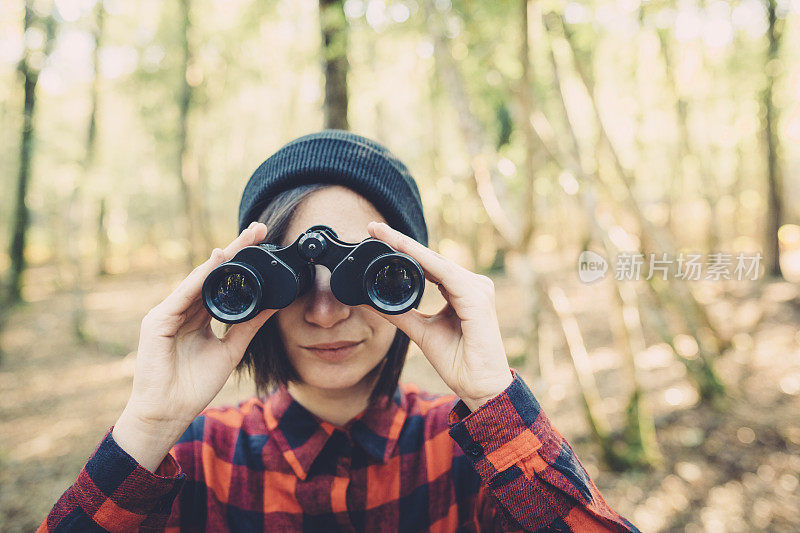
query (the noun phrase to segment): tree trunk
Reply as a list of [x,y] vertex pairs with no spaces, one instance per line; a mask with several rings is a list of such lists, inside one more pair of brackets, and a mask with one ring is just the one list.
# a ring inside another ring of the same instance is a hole
[[[26,266],[24,253],[30,215],[25,201],[32,171],[32,164],[34,133],[34,118],[36,99],[35,92],[39,74],[39,67],[30,63],[30,50],[26,48],[18,65],[18,70],[22,76],[24,85],[23,122],[21,131],[19,153],[19,164],[17,180],[17,193],[15,198],[14,213],[11,226],[11,235],[9,253],[11,265],[7,289],[7,304],[11,305],[21,301],[22,276]],[[56,28],[54,19],[50,16],[43,20],[37,19],[33,6],[33,0],[27,0],[25,4],[24,29],[26,32],[38,23],[45,26],[46,39],[43,52],[47,56],[51,51]]]
[[504,241],[504,246],[516,249],[521,246],[521,233],[517,224],[512,222],[497,195],[492,179],[490,163],[482,125],[471,109],[463,77],[454,61],[441,24],[435,24],[431,31],[434,47],[435,69],[457,112],[459,128],[465,143],[477,194],[489,219]]
[[344,12],[342,0],[319,0],[319,11],[322,36],[322,51],[325,80],[324,116],[325,128],[344,129],[349,129],[347,114],[348,110],[347,79],[349,65],[347,60],[348,38],[348,25]]
[[766,236],[766,254],[768,273],[776,277],[782,277],[780,263],[778,231],[783,223],[783,212],[781,200],[782,186],[782,181],[779,158],[779,140],[777,130],[777,125],[779,121],[779,114],[773,103],[773,93],[775,80],[778,74],[778,54],[782,33],[782,26],[776,17],[776,0],[766,0],[768,19],[768,45],[766,61],[766,85],[762,95],[762,104],[764,108],[763,136],[765,141],[766,153],[768,190]]
[[203,191],[200,186],[199,167],[197,160],[191,155],[189,136],[189,121],[193,99],[194,88],[192,84],[194,73],[192,72],[193,62],[191,35],[192,28],[191,19],[191,0],[180,0],[181,14],[181,43],[182,47],[180,88],[178,98],[179,111],[176,162],[176,173],[179,180],[184,209],[187,241],[189,245],[187,261],[190,268],[206,256],[210,240],[204,215]]
[[[609,229],[607,217],[598,215],[595,208],[594,187],[599,187],[612,204],[615,196],[609,191],[609,185],[597,174],[596,170],[589,173],[583,170],[581,152],[574,129],[570,119],[560,84],[560,70],[550,47],[550,57],[558,104],[565,118],[565,122],[571,143],[572,155],[561,156],[556,143],[546,142],[538,135],[547,154],[559,167],[571,169],[578,178],[581,184],[579,196],[584,212],[589,214],[589,232],[597,242],[602,242],[609,256],[617,252],[607,237]],[[709,354],[702,348],[699,356],[694,362],[682,357],[677,357],[687,368],[689,375],[695,383],[701,398],[719,406],[724,395],[724,387],[714,371]],[[694,325],[695,321],[689,314],[686,303],[681,307],[676,304],[669,291],[661,290],[654,276],[648,283],[648,288],[660,302],[656,305],[667,308],[680,307],[678,314],[684,322],[689,332],[697,338],[699,331]],[[673,337],[678,332],[671,332],[660,311],[656,308],[653,312],[655,322],[654,326],[665,341],[671,345]]]
[[526,253],[532,248],[536,230],[535,201],[534,183],[535,177],[534,158],[537,148],[536,136],[531,123],[533,79],[530,55],[529,22],[529,0],[520,0],[520,47],[519,51],[522,73],[518,95],[519,108],[518,127],[523,133],[525,147],[523,163],[521,170],[524,183],[523,191],[521,243],[523,267],[524,271],[519,279],[521,288],[528,297],[525,302],[523,330],[525,366],[529,371],[541,369],[539,350],[541,343],[539,338],[540,324],[540,309],[539,294],[534,287],[534,278],[537,274],[531,260],[532,254]]
[[648,324],[653,327],[664,343],[669,345],[673,353],[685,367],[688,375],[697,390],[701,400],[718,409],[722,409],[726,403],[725,386],[716,374],[711,355],[706,352],[701,343],[698,342],[698,352],[695,358],[690,359],[681,355],[675,345],[676,333],[667,323],[657,308],[664,303],[655,290],[649,293],[652,300],[645,303],[642,307],[649,315]]
[[92,33],[94,44],[92,55],[92,80],[90,98],[91,103],[87,124],[86,138],[82,173],[79,177],[70,197],[67,218],[70,222],[66,237],[66,244],[73,274],[72,285],[72,328],[74,336],[81,345],[93,341],[86,324],[86,311],[84,303],[85,285],[81,249],[80,250],[83,233],[84,198],[83,194],[85,182],[89,180],[94,167],[96,151],[96,144],[99,101],[99,53],[102,41],[105,13],[102,1],[95,5],[95,23]]
[[[593,84],[586,69],[579,58],[572,35],[559,15],[553,14],[548,20],[554,20],[560,25],[563,35],[573,54],[575,68],[589,98],[600,136],[610,156],[625,193],[625,204],[637,220],[641,237],[642,248],[645,253],[667,252],[674,253],[676,249],[669,239],[645,217],[633,190],[635,179],[624,167],[614,145],[609,136],[601,117]],[[675,303],[681,305],[686,319],[694,322],[694,328],[709,333],[697,341],[704,342],[708,340],[714,341],[707,351],[720,353],[730,345],[730,339],[722,334],[712,322],[705,307],[699,303],[689,287],[682,281],[669,276],[670,288],[680,296]]]
[[[379,91],[375,93],[375,99],[373,103],[373,129],[376,140],[384,142],[387,138],[387,130],[390,125],[387,120],[387,115],[384,104],[384,94]],[[368,59],[370,72],[376,73],[379,69],[379,62],[377,42],[373,41],[368,48]]]
[[98,201],[96,242],[97,248],[97,260],[96,271],[98,276],[104,276],[109,273],[107,265],[109,250],[109,242],[108,231],[106,223],[107,211],[107,198],[103,195]]
[[614,469],[622,470],[628,466],[615,445],[608,420],[603,411],[599,394],[586,347],[577,321],[571,309],[570,303],[564,292],[559,287],[553,286],[549,288],[537,282],[537,290],[541,293],[541,298],[557,318],[560,323],[572,364],[572,368],[579,385],[580,394],[591,435],[601,448],[604,462]]
[[[707,202],[711,213],[706,237],[706,249],[710,252],[716,251],[719,241],[718,229],[716,223],[716,208],[714,199],[719,197],[719,189],[713,173],[709,171],[708,166],[698,152],[699,143],[692,137],[689,126],[689,103],[680,94],[677,80],[674,73],[674,66],[669,47],[666,30],[656,30],[664,65],[667,89],[671,94],[675,109],[675,113],[678,135],[678,145],[673,163],[672,172],[676,177],[673,191],[678,193],[671,198],[669,202],[672,209],[673,200],[679,200],[682,189],[687,184],[685,168],[693,162],[700,186],[700,193]],[[674,223],[674,213],[670,213],[670,220]],[[701,60],[705,67],[705,59],[702,55]],[[694,158],[689,157],[694,154]]]
[[520,62],[522,66],[522,73],[519,94],[520,117],[518,124],[523,134],[525,146],[524,162],[522,170],[525,185],[523,191],[524,195],[522,221],[523,226],[522,235],[522,243],[529,243],[535,230],[535,209],[533,184],[535,175],[534,162],[534,155],[537,149],[535,137],[531,123],[532,107],[532,91],[533,87],[529,46],[529,0],[520,0],[521,9],[520,46]]
[[13,304],[21,300],[21,279],[25,266],[24,252],[29,220],[29,212],[26,203],[27,188],[30,180],[33,137],[33,124],[35,105],[35,89],[38,79],[38,73],[31,71],[24,59],[21,71],[24,77],[24,91],[23,124],[21,134],[19,157],[19,165],[12,232],[11,244],[9,253],[11,262],[10,277],[8,284],[8,303]]
[[616,280],[613,293],[615,304],[617,324],[615,329],[625,368],[632,387],[626,411],[626,421],[624,435],[626,463],[639,467],[654,467],[660,464],[663,459],[658,448],[654,421],[646,398],[646,394],[642,385],[639,367],[636,360],[644,351],[646,347],[639,311],[638,298],[635,288],[625,282]]

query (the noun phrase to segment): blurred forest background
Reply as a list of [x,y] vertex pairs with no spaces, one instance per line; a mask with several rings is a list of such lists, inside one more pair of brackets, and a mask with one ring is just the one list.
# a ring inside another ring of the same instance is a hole
[[[33,531],[76,474],[128,399],[140,319],[212,250],[234,237],[239,196],[251,172],[282,143],[324,127],[345,128],[380,140],[406,162],[420,185],[434,249],[496,281],[498,310],[508,353],[562,433],[569,438],[610,505],[646,531],[797,531],[800,527],[800,109],[800,0],[511,0],[497,3],[456,0],[55,0],[10,0],[0,3],[0,216],[0,278],[3,282],[0,328],[0,530]],[[702,254],[704,274],[730,254],[761,254],[753,280],[720,275],[686,280],[675,267],[663,276],[647,259]],[[403,379],[437,391],[446,391],[423,357],[413,349]],[[588,249],[612,263],[605,278],[589,285],[578,278],[578,256]],[[615,279],[613,261],[622,252],[645,254],[639,279]],[[232,379],[214,403],[231,403],[253,394],[249,383]],[[436,310],[438,294],[428,289],[422,309]]]

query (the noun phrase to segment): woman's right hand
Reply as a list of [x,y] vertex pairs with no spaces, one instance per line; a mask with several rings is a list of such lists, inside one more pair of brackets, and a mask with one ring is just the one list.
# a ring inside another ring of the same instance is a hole
[[268,229],[263,223],[253,223],[223,250],[215,249],[208,260],[193,270],[168,297],[149,311],[142,321],[131,396],[112,433],[118,445],[148,470],[155,471],[170,449],[196,416],[214,399],[242,358],[247,347],[258,330],[276,310],[265,310],[249,321],[233,325],[223,338],[218,338],[210,328],[211,318],[202,302],[201,292],[204,280],[215,267],[230,259],[242,248],[262,242]]

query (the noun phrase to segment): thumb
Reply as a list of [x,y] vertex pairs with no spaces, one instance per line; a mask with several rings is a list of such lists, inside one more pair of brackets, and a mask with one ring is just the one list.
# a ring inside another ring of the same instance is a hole
[[383,313],[368,304],[361,304],[376,314],[384,318],[406,334],[414,343],[420,347],[425,326],[424,319],[430,317],[413,308],[405,313],[393,315]]

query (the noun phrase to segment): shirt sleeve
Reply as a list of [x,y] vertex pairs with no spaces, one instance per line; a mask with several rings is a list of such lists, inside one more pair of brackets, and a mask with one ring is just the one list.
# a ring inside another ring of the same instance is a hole
[[74,484],[67,489],[38,528],[37,532],[65,531],[69,532],[102,531],[116,532],[131,531],[159,531],[163,529],[171,511],[172,505],[186,478],[175,458],[169,453],[154,473],[144,468],[115,442],[112,436],[113,425],[80,472]]
[[535,531],[544,529],[560,531],[639,531],[632,523],[619,515],[608,506],[566,440],[550,423],[530,389],[513,369],[513,380],[506,389],[473,412],[460,399],[449,413],[449,433],[472,463],[495,506],[502,515],[498,521],[504,531]]

